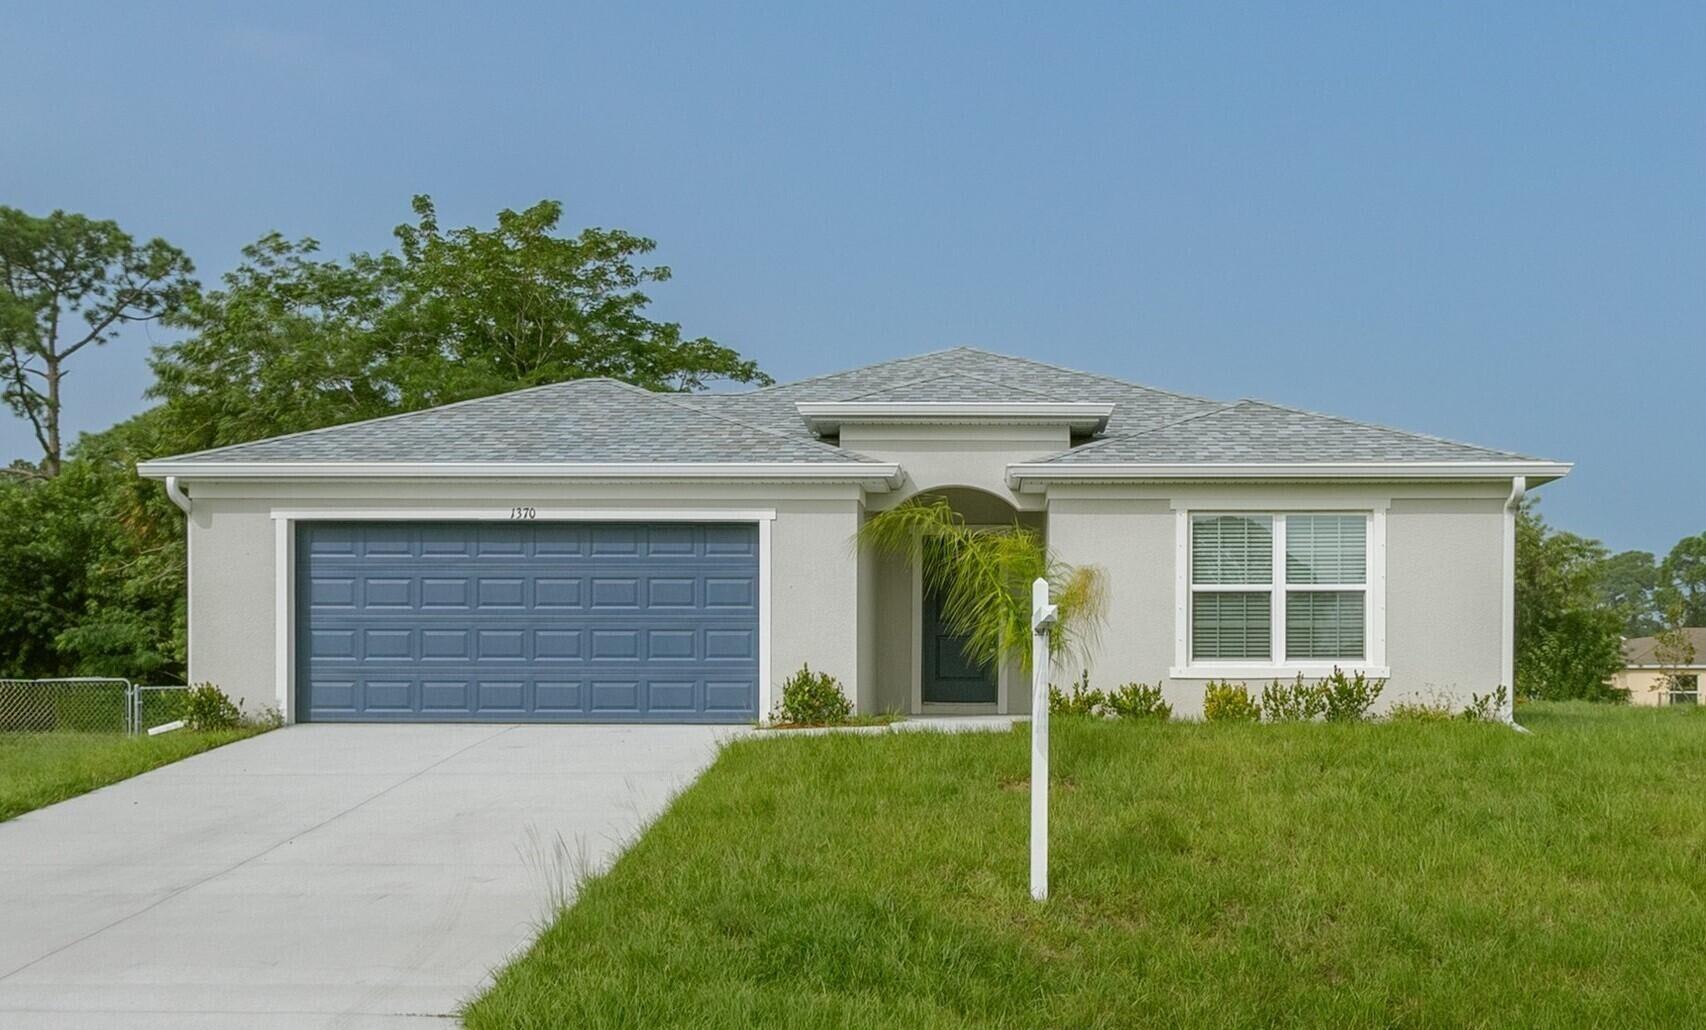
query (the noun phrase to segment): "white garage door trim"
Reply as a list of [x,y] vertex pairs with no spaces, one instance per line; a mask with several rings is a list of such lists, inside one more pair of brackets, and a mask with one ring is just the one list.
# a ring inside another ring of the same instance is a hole
[[771,692],[771,533],[775,510],[729,509],[622,509],[523,507],[481,507],[453,508],[382,507],[348,508],[295,508],[270,510],[275,529],[275,697],[285,723],[295,723],[295,522],[300,521],[517,521],[519,512],[527,511],[526,521],[585,522],[702,522],[755,523],[759,533],[759,719],[764,720],[773,707]]

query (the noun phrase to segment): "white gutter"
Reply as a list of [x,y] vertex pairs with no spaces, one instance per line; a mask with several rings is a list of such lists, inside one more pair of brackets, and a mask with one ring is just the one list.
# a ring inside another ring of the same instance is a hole
[[1573,466],[1569,463],[1533,461],[1463,462],[1410,462],[1217,463],[1092,463],[1050,462],[1009,464],[1005,470],[1009,487],[1026,492],[1041,492],[1048,482],[1120,482],[1253,479],[1276,480],[1330,480],[1355,479],[1404,480],[1453,480],[1521,477],[1543,482],[1567,475]]
[[615,480],[728,480],[804,482],[843,481],[861,482],[874,489],[892,489],[902,481],[899,464],[872,462],[678,463],[441,462],[312,462],[200,461],[193,459],[159,459],[139,464],[138,471],[143,477],[173,479],[480,478]]
[[164,479],[165,492],[171,501],[187,515],[191,514],[191,500],[182,490],[179,485],[177,475],[166,475]]
[[1514,721],[1515,681],[1515,595],[1516,519],[1527,488],[1527,479],[1518,474],[1511,479],[1511,491],[1504,507],[1501,614],[1501,648],[1502,678],[1508,693],[1505,711],[1501,713],[1503,721],[1520,732],[1530,732]]

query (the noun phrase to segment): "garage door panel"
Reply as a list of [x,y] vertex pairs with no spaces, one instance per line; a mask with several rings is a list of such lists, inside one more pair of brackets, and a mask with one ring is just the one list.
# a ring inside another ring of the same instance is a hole
[[523,576],[481,576],[477,582],[476,595],[476,607],[482,610],[502,609],[523,610],[527,609],[526,580]]
[[299,528],[298,718],[338,720],[746,721],[757,716],[757,531],[752,525],[531,523],[521,524],[306,524]]
[[583,707],[581,682],[543,680],[536,683],[535,694],[535,710],[539,712],[578,713]]

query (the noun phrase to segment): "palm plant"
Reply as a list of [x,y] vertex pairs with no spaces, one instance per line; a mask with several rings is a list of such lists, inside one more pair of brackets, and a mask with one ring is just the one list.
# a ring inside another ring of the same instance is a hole
[[1101,571],[1093,566],[1071,566],[1053,557],[1036,531],[1017,525],[992,529],[968,526],[944,499],[918,496],[869,518],[858,533],[858,546],[920,564],[925,588],[939,597],[941,618],[951,632],[964,638],[964,654],[970,660],[992,670],[1015,658],[1027,672],[1031,661],[1031,588],[1036,577],[1046,579],[1059,615],[1050,641],[1055,654],[1086,648],[1101,625],[1105,606],[1105,586]]

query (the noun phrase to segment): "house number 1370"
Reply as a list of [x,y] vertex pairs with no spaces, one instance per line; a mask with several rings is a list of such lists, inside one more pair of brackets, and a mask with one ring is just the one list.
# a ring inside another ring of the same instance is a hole
[[510,520],[531,520],[536,518],[536,509],[533,507],[513,507],[510,511]]

